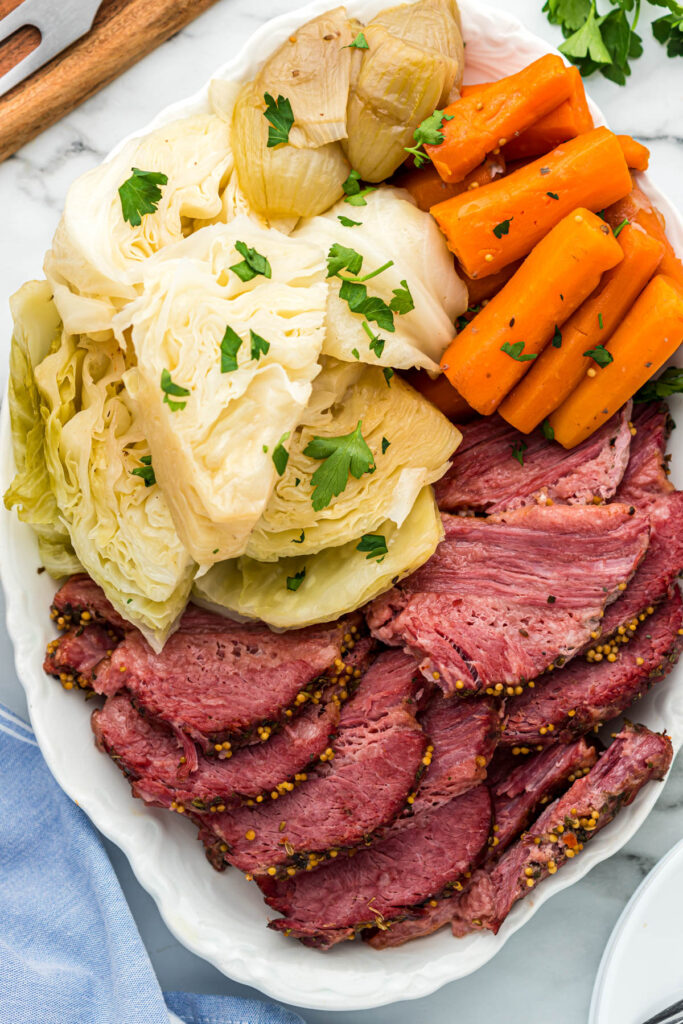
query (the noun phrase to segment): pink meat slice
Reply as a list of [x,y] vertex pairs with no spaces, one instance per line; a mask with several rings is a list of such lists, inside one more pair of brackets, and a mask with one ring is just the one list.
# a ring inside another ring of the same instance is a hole
[[366,617],[373,635],[384,643],[402,646],[420,659],[420,668],[427,679],[436,681],[446,695],[475,693],[499,683],[508,684],[533,679],[557,660],[572,658],[599,628],[601,611],[621,592],[645,554],[649,538],[648,520],[622,504],[602,506],[536,506],[484,519],[443,515],[445,538],[429,562],[367,607]]
[[486,779],[488,765],[493,757],[500,735],[500,712],[496,703],[488,698],[453,701],[437,695],[419,719],[432,747],[431,763],[421,781],[413,808],[418,812],[429,807],[436,807],[461,794]]
[[667,459],[665,453],[667,441],[672,425],[668,408],[665,403],[655,402],[635,405],[633,410],[632,421],[635,432],[631,442],[629,460],[616,496],[617,501],[641,507],[654,497],[670,493],[674,488],[668,478]]
[[[452,459],[451,468],[435,486],[438,505],[444,511],[474,510],[496,513],[550,500],[554,502],[586,504],[597,498],[607,500],[612,498],[621,480],[628,461],[631,436],[629,425],[631,402],[584,442],[569,450],[546,438],[541,429],[523,435],[497,415],[478,419],[462,427],[463,439]],[[513,456],[513,450],[523,452],[522,463]]]

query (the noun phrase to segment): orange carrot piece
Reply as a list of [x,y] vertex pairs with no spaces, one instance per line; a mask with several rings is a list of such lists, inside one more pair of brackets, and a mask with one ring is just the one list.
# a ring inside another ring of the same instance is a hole
[[433,379],[425,370],[412,370],[403,374],[405,380],[441,411],[446,416],[453,422],[462,423],[472,419],[476,415],[475,411],[465,400],[451,384],[447,377],[443,373]]
[[634,187],[628,196],[604,210],[605,220],[615,229],[626,220],[640,225],[649,234],[664,244],[664,255],[658,272],[674,279],[683,287],[683,264],[671,245],[666,235],[666,227],[663,215],[651,203],[648,197],[638,188]]
[[602,273],[614,266],[623,258],[622,250],[608,226],[589,210],[580,208],[564,219],[537,245],[510,281],[456,337],[442,357],[441,366],[451,382],[470,405],[484,415],[493,413],[503,399],[525,374],[533,361],[549,342],[557,324],[563,323],[598,285]]
[[587,371],[597,372],[595,361],[583,354],[601,344],[605,346],[638,296],[655,272],[662,258],[663,245],[638,227],[625,227],[619,234],[618,241],[624,253],[623,260],[603,275],[598,288],[578,309],[555,335],[560,347],[548,345],[516,388],[504,399],[497,411],[517,430],[528,433],[560,406],[580,383]]
[[628,135],[617,135],[620,144],[629,168],[639,171],[646,171],[649,165],[650,152],[648,148]]
[[628,194],[632,182],[621,148],[614,134],[601,127],[563,144],[546,156],[484,187],[437,204],[430,211],[445,234],[448,244],[469,277],[489,276],[528,253],[554,226],[579,205],[596,212]]
[[396,175],[391,183],[397,187],[406,189],[415,201],[419,209],[427,211],[434,205],[448,198],[479,187],[488,184],[505,173],[505,160],[500,156],[489,158],[460,182],[450,184],[443,181],[432,164],[419,169],[413,169]]
[[444,113],[450,120],[444,119],[442,129],[444,140],[439,146],[426,145],[425,149],[443,180],[449,182],[460,181],[484,160],[488,154],[497,152],[513,135],[520,133],[568,98],[572,89],[572,80],[565,65],[558,56],[547,54],[517,73],[490,84],[481,94],[462,97],[446,107]]
[[461,272],[461,276],[468,289],[468,306],[478,306],[484,301],[490,300],[510,279],[523,263],[519,260],[506,266],[496,274],[480,278],[471,278]]
[[549,419],[556,438],[565,448],[572,448],[587,438],[605,422],[643,385],[651,378],[683,342],[683,291],[674,280],[661,274],[654,277],[643,291],[611,339],[608,348],[613,360],[593,377],[584,376],[580,384]]

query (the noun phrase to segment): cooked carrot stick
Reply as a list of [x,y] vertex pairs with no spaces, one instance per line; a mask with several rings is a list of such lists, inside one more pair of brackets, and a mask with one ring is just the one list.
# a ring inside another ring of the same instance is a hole
[[437,204],[430,211],[437,221],[466,274],[471,277],[487,276],[525,255],[564,217],[579,205],[597,211],[627,194],[632,186],[623,152],[614,134],[601,127],[563,144],[550,153],[515,172],[484,187]]
[[478,306],[484,301],[491,299],[511,278],[521,265],[522,261],[518,260],[508,265],[496,274],[479,278],[471,278],[460,271],[460,275],[468,288],[468,306]]
[[644,171],[648,169],[650,153],[649,149],[628,135],[616,135],[622,148],[628,167],[640,171]]
[[449,184],[442,179],[431,163],[420,169],[413,169],[396,175],[391,183],[397,187],[406,189],[415,201],[419,209],[427,211],[434,205],[448,198],[479,187],[488,184],[505,173],[505,160],[500,155],[487,158],[484,163],[469,174],[460,182]]
[[624,257],[621,248],[607,225],[587,209],[579,208],[553,228],[534,249],[511,280],[456,337],[442,358],[441,366],[451,382],[470,405],[484,415],[492,414],[503,399],[525,374],[533,361],[549,342],[558,324],[562,324],[597,286],[603,272],[616,265]]
[[522,133],[532,124],[568,98],[572,89],[572,80],[565,65],[559,57],[548,54],[529,65],[521,71],[491,84],[481,94],[462,97],[446,107],[442,126],[443,142],[437,146],[427,145],[425,149],[443,180],[449,182],[460,181],[484,160],[489,153],[496,153],[513,135]]
[[[568,99],[533,124],[520,134],[511,138],[502,149],[502,154],[509,162],[538,156],[547,153],[563,142],[591,130],[595,126],[589,110],[581,75],[576,67],[567,68],[572,84],[572,89]],[[461,91],[461,96],[480,95],[491,83],[487,83],[482,85],[464,86]]]
[[666,225],[662,214],[651,203],[648,197],[635,186],[625,198],[609,207],[604,212],[605,219],[615,230],[626,221],[638,223],[648,234],[662,242],[664,246],[664,255],[659,268],[660,273],[673,278],[683,287],[683,264],[671,245],[666,235]]
[[453,422],[462,423],[469,421],[476,415],[475,411],[456,390],[444,374],[432,379],[425,370],[411,370],[403,375],[406,381],[426,398]]
[[683,342],[683,291],[674,280],[660,274],[653,278],[643,291],[610,340],[608,348],[613,360],[602,369],[598,369],[594,377],[584,376],[580,384],[551,416],[549,421],[557,440],[566,448],[572,448],[587,438],[621,407],[658,370]]
[[662,258],[663,246],[637,226],[627,227],[619,233],[618,240],[624,254],[623,260],[603,275],[598,288],[555,333],[552,344],[546,347],[526,375],[500,405],[498,412],[515,428],[526,433],[532,430],[565,400],[580,383],[587,371],[596,372],[596,362],[584,353],[606,344],[637,297],[655,272]]

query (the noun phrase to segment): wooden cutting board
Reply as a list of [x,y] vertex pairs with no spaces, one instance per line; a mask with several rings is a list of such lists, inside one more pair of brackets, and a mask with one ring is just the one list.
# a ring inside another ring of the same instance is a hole
[[[103,0],[91,31],[5,95],[0,97],[0,161],[6,158],[169,38],[217,0]],[[0,75],[33,50],[40,40],[36,29],[26,28],[13,35],[0,49]],[[0,17],[19,5],[18,0],[0,0]]]

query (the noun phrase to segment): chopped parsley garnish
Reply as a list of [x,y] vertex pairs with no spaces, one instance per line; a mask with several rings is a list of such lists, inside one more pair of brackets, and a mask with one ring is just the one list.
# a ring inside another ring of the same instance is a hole
[[604,326],[602,313],[598,313],[598,323],[599,329],[601,329],[602,330]]
[[367,205],[365,196],[376,190],[377,187],[372,185],[361,187],[361,181],[359,171],[351,170],[346,180],[342,185],[345,196],[344,201],[354,206],[363,206]]
[[683,392],[683,369],[676,367],[668,367],[657,380],[649,381],[638,390],[632,399],[637,403],[649,402],[659,399],[663,399],[671,395]]
[[362,315],[369,321],[377,323],[379,328],[393,333],[395,329],[392,310],[381,298],[367,295],[367,288],[364,284],[343,280],[339,294],[341,299],[347,302],[351,311]]
[[298,544],[300,544],[304,542],[305,538],[305,532],[303,528],[298,539],[293,540],[293,543]]
[[582,355],[592,358],[602,369],[613,361],[613,357],[603,345],[599,345],[594,348],[586,351]]
[[284,442],[290,438],[290,431],[283,434],[274,449],[272,455],[272,460],[275,466],[278,475],[282,476],[287,466],[289,458],[289,453],[284,447]]
[[286,586],[289,591],[297,591],[304,579],[306,574],[306,567],[297,572],[292,576],[286,578]]
[[374,334],[367,322],[363,322],[362,327],[370,339],[369,348],[379,359],[381,357],[385,344],[385,340]]
[[528,447],[524,441],[520,441],[511,446],[512,452],[512,457],[519,462],[520,466],[524,466],[524,454]]
[[521,362],[532,360],[536,358],[538,354],[532,353],[524,353],[523,351],[525,342],[520,341],[513,344],[506,342],[502,345],[500,350],[511,357],[516,361]]
[[415,309],[413,298],[406,280],[400,281],[401,287],[397,289],[392,289],[393,297],[389,305],[392,311],[399,315],[405,314]]
[[251,358],[259,361],[261,354],[266,355],[270,348],[270,343],[250,329],[251,351]]
[[230,326],[226,326],[224,335],[220,345],[221,357],[221,373],[231,372],[238,369],[237,354],[242,344],[242,339]]
[[484,307],[481,305],[467,307],[466,313],[458,317],[456,321],[456,325],[457,331],[460,331],[467,327],[473,317],[467,315],[470,314],[477,314]]
[[243,256],[243,260],[229,268],[244,282],[251,280],[258,275],[262,275],[268,279],[272,278],[272,270],[268,259],[253,248],[248,247],[244,241],[235,241],[235,248],[239,254]]
[[139,226],[144,215],[156,212],[162,196],[161,186],[167,185],[168,179],[166,174],[159,172],[146,171],[133,167],[131,176],[119,187],[118,191],[124,220],[134,226]]
[[163,402],[169,405],[170,410],[173,412],[184,409],[187,403],[184,401],[173,401],[172,398],[185,397],[190,395],[190,390],[173,383],[170,372],[167,368],[162,369],[160,385],[164,395]]
[[416,167],[420,168],[429,159],[424,150],[424,145],[440,146],[444,141],[443,122],[453,119],[453,115],[446,115],[443,110],[435,110],[432,114],[421,122],[414,131],[413,137],[416,145],[412,147],[405,147],[405,151],[414,157]]
[[301,481],[300,478],[296,477],[295,480],[295,487],[297,487],[299,486]]
[[358,349],[354,347],[351,351],[355,359],[358,360],[360,359],[360,355]]
[[613,234],[615,238],[619,235],[624,228],[630,224],[629,218],[624,218],[624,220],[614,228]]
[[374,461],[372,453],[361,433],[362,422],[360,419],[354,432],[337,437],[313,437],[304,450],[304,455],[315,460],[321,460],[323,464],[312,474],[311,481],[313,485],[312,504],[315,511],[320,511],[331,503],[332,498],[343,492],[347,485],[349,474],[358,480],[363,474],[374,471]]
[[552,604],[556,602],[556,597],[553,595],[549,595],[547,599],[547,604]]
[[276,100],[268,93],[264,93],[264,99],[267,105],[263,115],[269,123],[267,144],[267,148],[272,148],[288,142],[290,131],[294,122],[294,118],[290,101],[281,95]]
[[357,546],[356,550],[360,552],[367,552],[366,556],[366,560],[370,560],[376,558],[381,562],[388,551],[385,537],[380,534],[364,534]]
[[327,258],[327,277],[337,276],[342,270],[348,270],[351,275],[356,275],[361,271],[363,260],[363,256],[354,249],[345,247],[339,243],[334,243],[330,248]]
[[347,227],[358,226],[362,226],[362,222],[359,222],[347,217],[342,215],[338,215],[338,219],[343,226]]
[[554,333],[551,342],[554,347],[559,349],[562,344],[562,335],[560,329],[556,323]]
[[559,196],[557,193],[551,192],[550,191],[546,193],[547,196],[554,200],[559,200]]
[[145,487],[150,487],[156,483],[155,473],[152,464],[152,455],[145,455],[140,458],[141,465],[135,468],[131,472],[132,475],[140,477],[144,481]]
[[365,50],[369,49],[369,45],[363,33],[359,32],[358,34],[352,42],[343,48],[355,48],[361,50]]
[[550,424],[547,418],[542,421],[541,428],[542,432],[545,438],[550,441],[554,440],[555,436],[553,427]]
[[383,367],[383,374],[388,387],[391,387],[391,380],[394,376],[394,372],[393,368],[389,367]]
[[381,443],[382,454],[385,454],[387,450],[391,443],[386,437],[383,437]]
[[510,228],[511,221],[515,218],[510,218],[502,221],[493,228],[493,232],[497,239],[501,239],[504,235],[508,235]]

